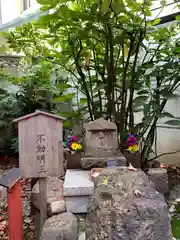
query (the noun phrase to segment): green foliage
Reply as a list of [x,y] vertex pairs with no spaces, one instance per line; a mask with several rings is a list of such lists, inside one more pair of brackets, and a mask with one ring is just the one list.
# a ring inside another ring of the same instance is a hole
[[[170,118],[167,124],[175,125],[178,121],[169,113],[163,111],[168,99],[180,97],[175,92],[179,85],[179,41],[176,36],[179,26],[172,32],[172,27],[154,29],[159,22],[159,18],[153,21],[148,20],[148,16],[151,16],[151,7],[152,1],[148,0],[143,3],[130,0],[123,1],[121,0],[104,0],[100,1],[96,0],[76,0],[72,1],[60,0],[40,0],[38,1],[42,6],[41,11],[45,11],[52,9],[51,13],[41,17],[37,22],[32,24],[28,23],[6,34],[10,48],[17,52],[24,52],[26,56],[36,60],[38,59],[55,64],[62,71],[67,73],[69,78],[56,87],[64,91],[72,88],[77,89],[78,94],[75,115],[81,117],[92,120],[101,117],[114,121],[117,125],[119,130],[126,129],[137,132],[144,143],[142,153],[142,158],[143,162],[147,158],[153,144],[155,137],[156,124],[159,118],[166,117]],[[59,94],[54,97],[54,102],[67,102],[74,99],[74,94]],[[136,111],[143,113],[143,119],[138,125],[133,118]],[[121,141],[123,137],[121,133]]]
[[1,142],[4,142],[5,146],[4,150],[6,154],[14,153],[18,153],[18,147],[17,128],[11,123],[14,119],[33,112],[37,109],[52,112],[57,112],[59,102],[62,102],[62,99],[58,100],[59,97],[64,98],[64,102],[71,102],[73,94],[69,94],[64,91],[71,86],[65,83],[65,81],[62,77],[58,76],[58,72],[56,67],[57,78],[56,76],[56,86],[52,86],[52,74],[54,70],[52,63],[44,61],[32,66],[25,76],[21,77],[13,77],[9,75],[4,71],[1,72],[1,82],[6,80],[10,84],[12,84],[17,87],[16,92],[9,92],[8,90],[1,88],[0,101],[0,129],[5,133],[1,135]]
[[180,239],[180,219],[174,218],[171,222],[172,231],[173,235],[175,238],[176,239]]

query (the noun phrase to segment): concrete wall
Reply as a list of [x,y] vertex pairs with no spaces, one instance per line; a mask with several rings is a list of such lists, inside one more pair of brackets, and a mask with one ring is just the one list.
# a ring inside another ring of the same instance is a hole
[[[175,127],[165,126],[162,122],[168,120],[166,119],[161,119],[161,122],[159,121],[158,125],[157,134],[157,146],[158,154],[160,154],[168,152],[174,152],[178,150],[180,150],[180,127]],[[177,117],[180,117],[180,99],[176,99],[172,100],[169,100],[167,103],[165,110],[166,111],[170,112],[172,114]],[[174,164],[180,167],[180,151],[179,153],[170,155],[166,155],[158,159],[167,164]],[[180,94],[180,89],[178,89],[178,94]]]
[[[158,155],[164,153],[170,152],[174,152],[180,150],[180,127],[171,127],[163,123],[166,121],[171,119],[165,118],[159,120],[158,124],[157,133],[157,149]],[[180,117],[180,97],[179,99],[175,99],[169,100],[168,101],[165,107],[165,111],[169,112],[170,113],[177,117]],[[172,164],[176,165],[180,167],[180,152],[176,154],[166,155],[157,159],[161,161],[166,164]],[[175,21],[167,23],[158,26],[158,28],[161,27],[167,27],[172,24],[178,24],[176,23],[178,22]],[[140,120],[142,116],[140,113],[137,117],[136,115],[136,121]],[[176,93],[180,95],[180,88],[178,88]]]

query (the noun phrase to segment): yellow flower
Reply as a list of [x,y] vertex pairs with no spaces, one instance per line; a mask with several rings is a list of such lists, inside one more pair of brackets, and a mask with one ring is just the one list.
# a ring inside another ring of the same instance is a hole
[[78,150],[81,150],[82,148],[81,144],[78,144]]
[[106,179],[102,181],[104,182],[103,183],[104,185],[108,185],[108,180]]
[[76,150],[81,150],[82,148],[81,144],[77,143],[72,143],[71,148],[73,149],[71,150],[78,151]]
[[128,150],[131,152],[138,152],[138,145],[137,144],[133,146],[129,146]]
[[72,143],[71,147],[72,149],[72,150],[76,151],[78,147],[78,144],[76,143]]

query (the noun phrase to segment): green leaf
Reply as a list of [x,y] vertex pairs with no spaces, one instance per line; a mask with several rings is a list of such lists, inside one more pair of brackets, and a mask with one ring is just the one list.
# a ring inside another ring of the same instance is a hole
[[[42,5],[54,5],[58,3],[59,1],[60,0],[37,0],[37,4],[38,3]],[[60,1],[60,2],[61,2],[62,1]]]
[[125,38],[124,34],[116,36],[115,36],[114,40],[114,44],[123,44],[124,42],[124,38]]
[[157,19],[154,20],[152,25],[154,26],[160,23],[160,19],[161,18]]
[[176,16],[176,19],[179,23],[180,21],[180,15],[178,16]]
[[150,10],[151,9],[146,8],[145,11],[146,16],[152,16],[152,14]]
[[97,91],[103,89],[105,89],[107,86],[107,84],[102,84],[98,85],[95,89]]
[[2,120],[0,120],[0,127],[4,127],[6,124],[6,122]]
[[72,125],[72,121],[63,121],[63,127],[66,128],[72,128],[73,124]]
[[139,95],[149,94],[149,91],[147,90],[141,90],[136,93]]
[[65,90],[66,89],[71,88],[71,85],[66,83],[58,83],[60,84],[56,84],[56,88],[61,90]]
[[56,103],[60,102],[64,102],[72,100],[72,99],[74,95],[75,94],[66,94],[68,95],[59,96],[54,98],[54,102]]
[[172,115],[172,114],[168,112],[164,112],[162,113],[161,113],[157,116],[160,118],[167,117],[171,118],[175,118],[176,117]]
[[166,91],[162,91],[161,94],[164,99],[178,99],[180,96],[179,94],[174,94]]
[[47,11],[51,9],[51,6],[47,5],[45,5],[41,7],[40,10],[40,11],[44,12],[42,11]]
[[175,217],[171,220],[171,222],[172,232],[174,237],[178,239],[180,239],[180,219]]
[[170,121],[166,121],[165,124],[175,126],[180,126],[180,120],[168,120]]
[[86,104],[87,102],[87,98],[81,98],[80,101],[81,104]]
[[134,99],[134,101],[135,105],[141,106],[139,105],[144,105],[146,101],[148,98],[148,96],[142,95],[143,96],[139,96]]
[[122,1],[120,0],[112,0],[111,5],[113,11],[117,14],[121,13],[119,12],[124,12],[125,7]]
[[101,8],[102,12],[106,13],[108,11],[110,3],[110,0],[103,0],[101,6]]
[[154,64],[152,63],[146,63],[142,66],[146,69],[153,68]]
[[150,113],[151,107],[151,103],[147,103],[149,104],[144,104],[144,111],[143,109],[144,117],[145,117]]

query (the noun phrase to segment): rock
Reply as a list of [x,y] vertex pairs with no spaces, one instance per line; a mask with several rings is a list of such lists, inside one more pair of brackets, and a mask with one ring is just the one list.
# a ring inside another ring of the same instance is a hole
[[169,208],[169,212],[172,213],[176,212],[176,210],[175,205],[173,205]]
[[44,225],[43,228],[41,238],[41,240],[73,240],[77,239],[78,229],[78,224],[77,219],[73,214],[69,213],[61,213],[63,214],[56,215],[48,219],[47,220]]
[[166,199],[169,205],[173,204],[173,202],[175,202],[179,203],[179,201],[178,201],[180,197],[180,185],[176,185],[178,186],[175,186],[171,189],[170,189],[169,193],[166,197]]
[[86,240],[97,240],[119,239],[128,240],[157,240],[161,239],[166,240],[173,240],[172,236],[169,215],[167,205],[162,194],[156,191],[154,184],[149,179],[141,170],[134,171],[130,171],[126,168],[121,168],[117,169],[107,169],[95,179],[95,189],[89,201],[88,210],[86,221]]
[[175,201],[175,202],[180,203],[180,198],[177,198]]
[[80,234],[78,238],[78,240],[85,240],[86,238],[85,232],[84,232]]
[[151,168],[150,170],[149,168],[148,175],[149,177],[152,182],[154,183],[157,190],[158,191],[163,194],[167,194],[169,192],[168,183],[168,179],[167,170],[162,168]]
[[51,215],[59,213],[61,213],[65,212],[66,209],[65,202],[64,200],[59,200],[61,201],[57,201],[50,203],[50,211]]
[[82,157],[81,160],[81,167],[84,169],[88,169],[88,170],[92,168],[98,167],[102,168],[106,167],[106,162],[104,158],[90,157]]
[[170,165],[167,166],[167,170],[168,178],[169,188],[171,188],[175,186],[180,184],[180,168],[176,166]]
[[[57,177],[48,177],[47,180],[47,203],[49,204],[53,202],[63,200],[63,181],[61,180]],[[39,180],[34,186],[32,190],[31,200],[34,205],[39,209],[40,207],[41,201],[39,193]]]
[[116,155],[109,157],[82,157],[81,160],[81,167],[86,170],[89,170],[96,167],[97,169],[97,167],[102,168],[107,167],[107,165],[108,161],[113,160],[114,160],[115,163],[116,161],[116,166],[126,166],[126,161],[125,157],[119,154],[119,156],[114,156]]

